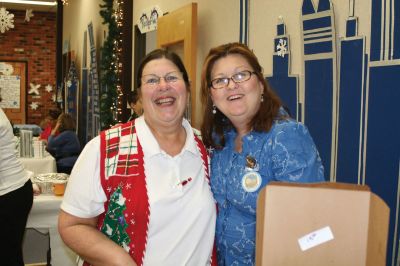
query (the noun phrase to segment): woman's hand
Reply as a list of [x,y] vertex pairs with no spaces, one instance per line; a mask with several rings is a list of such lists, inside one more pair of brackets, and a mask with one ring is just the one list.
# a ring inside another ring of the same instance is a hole
[[58,132],[61,125],[61,122],[59,121],[57,121],[56,126],[52,129],[51,134],[52,135],[54,135]]
[[119,266],[136,266],[135,262],[125,250],[103,234],[97,228],[97,217],[89,218],[80,218],[67,213],[61,210],[59,216],[58,225],[58,229],[61,237],[67,246],[68,246],[85,260],[93,265],[102,266],[108,266],[112,265]]
[[33,183],[32,186],[34,195],[36,196],[41,194],[41,190],[39,186],[37,184]]

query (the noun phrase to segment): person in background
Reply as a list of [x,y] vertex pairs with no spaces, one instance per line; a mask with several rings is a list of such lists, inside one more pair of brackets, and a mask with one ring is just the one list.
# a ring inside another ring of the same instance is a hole
[[161,49],[157,49],[147,55],[139,66],[137,84],[144,111],[143,116],[124,124],[120,124],[103,132],[88,143],[77,161],[69,179],[59,218],[59,232],[65,243],[91,265],[215,265],[216,259],[213,252],[215,228],[216,208],[209,184],[207,151],[198,136],[196,136],[187,120],[183,118],[190,92],[188,75],[179,56],[172,52]]
[[79,155],[81,150],[80,143],[75,131],[75,122],[71,115],[69,114],[62,113],[58,118],[55,126],[52,130],[50,135],[48,139],[47,150],[56,160],[57,166],[57,172],[70,174],[71,171]]
[[132,113],[128,120],[129,121],[131,121],[137,118],[141,115],[143,114],[142,104],[139,96],[136,90],[129,92],[127,100],[132,111]]
[[1,265],[20,266],[24,265],[22,249],[22,242],[29,213],[33,203],[33,193],[32,184],[30,180],[30,176],[18,159],[17,154],[12,127],[2,108],[0,108],[0,227],[2,230],[0,240],[0,255]]
[[[55,126],[58,118],[61,113],[61,110],[59,109],[52,109],[50,110],[49,110],[48,114],[41,122],[39,126],[42,128],[42,131],[39,137],[39,139],[47,143],[48,141],[48,139],[51,134],[52,130]],[[54,133],[57,135],[58,133],[59,132]]]
[[203,123],[201,127],[202,139],[206,146],[212,150],[211,159],[211,187],[218,206],[218,211],[216,231],[216,241],[219,265],[255,265],[256,205],[259,191],[271,181],[294,182],[317,182],[324,181],[324,170],[316,147],[306,127],[290,118],[283,108],[280,99],[271,89],[263,75],[262,68],[253,52],[245,44],[231,43],[219,46],[210,50],[203,65],[201,81],[201,95],[204,108]]

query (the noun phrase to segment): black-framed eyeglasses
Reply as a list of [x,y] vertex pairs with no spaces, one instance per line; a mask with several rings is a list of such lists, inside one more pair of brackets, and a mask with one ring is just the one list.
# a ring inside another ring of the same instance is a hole
[[241,83],[247,81],[251,78],[251,75],[256,73],[257,72],[253,72],[245,70],[246,71],[243,71],[236,73],[229,78],[227,77],[222,77],[213,79],[210,84],[212,88],[216,89],[220,89],[225,88],[229,85],[230,80],[231,80],[236,83]]
[[143,85],[150,87],[156,86],[160,84],[161,79],[164,79],[165,82],[169,84],[174,83],[180,80],[183,80],[183,76],[182,72],[176,71],[166,74],[164,77],[160,77],[154,74],[143,75],[141,79]]

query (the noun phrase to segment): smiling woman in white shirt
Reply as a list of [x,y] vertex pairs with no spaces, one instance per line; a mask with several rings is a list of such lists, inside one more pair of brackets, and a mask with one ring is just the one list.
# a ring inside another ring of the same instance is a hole
[[0,227],[2,231],[0,239],[0,256],[2,265],[24,265],[22,253],[22,241],[28,216],[33,203],[33,193],[32,184],[28,173],[17,158],[17,154],[12,127],[7,117],[0,107]]
[[187,73],[180,58],[174,53],[159,49],[150,53],[143,59],[138,72],[138,92],[142,101],[144,112],[139,118],[104,131],[85,146],[72,171],[62,205],[59,220],[59,231],[65,243],[83,257],[88,264],[99,265],[215,265],[216,259],[213,249],[216,213],[216,208],[209,184],[208,163],[207,152],[199,137],[195,135],[188,121],[183,117],[187,104],[190,86]]

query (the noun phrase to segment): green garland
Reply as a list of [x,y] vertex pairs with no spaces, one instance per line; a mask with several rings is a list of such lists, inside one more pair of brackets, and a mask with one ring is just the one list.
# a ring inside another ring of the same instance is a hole
[[101,73],[100,96],[100,125],[102,130],[109,128],[118,122],[117,111],[117,100],[118,96],[117,89],[118,75],[116,72],[116,64],[117,60],[115,52],[115,45],[120,35],[120,30],[117,25],[114,14],[113,4],[114,0],[103,0],[104,4],[100,6],[100,14],[103,19],[103,24],[108,24],[108,34],[103,46],[101,49],[101,56],[100,65]]

